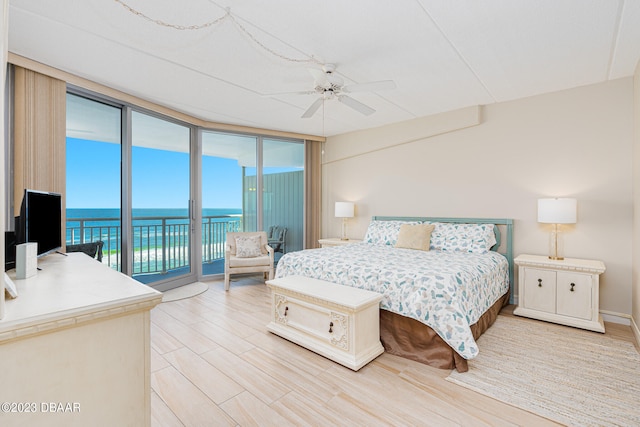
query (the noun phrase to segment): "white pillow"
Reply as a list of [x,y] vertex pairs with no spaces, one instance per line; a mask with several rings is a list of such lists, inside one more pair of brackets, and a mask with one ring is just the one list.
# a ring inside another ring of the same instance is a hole
[[375,220],[370,222],[364,240],[364,242],[370,243],[376,245],[389,245],[394,246],[396,245],[401,226],[404,224],[418,224],[421,222],[413,221],[395,221]]
[[259,235],[247,237],[246,236],[240,237],[236,237],[236,257],[241,258],[246,258],[257,257],[262,255],[261,248],[261,238]]
[[494,224],[466,224],[444,223],[434,223],[436,226],[431,236],[431,249],[453,252],[487,253],[496,242],[494,231]]

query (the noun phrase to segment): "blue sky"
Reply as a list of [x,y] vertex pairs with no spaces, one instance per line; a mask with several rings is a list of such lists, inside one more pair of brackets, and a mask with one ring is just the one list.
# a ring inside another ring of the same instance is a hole
[[[67,208],[118,208],[120,204],[120,145],[72,138],[67,138]],[[135,147],[132,152],[133,176],[132,198],[134,208],[184,208],[188,207],[189,171],[188,154]],[[207,157],[203,159],[203,208],[242,208],[241,170],[236,160]]]

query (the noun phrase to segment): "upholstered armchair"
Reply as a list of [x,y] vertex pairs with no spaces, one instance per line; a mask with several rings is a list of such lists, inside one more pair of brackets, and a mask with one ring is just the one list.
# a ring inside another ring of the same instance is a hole
[[231,232],[227,233],[225,248],[225,277],[224,281],[225,291],[228,291],[230,286],[230,275],[242,273],[259,272],[268,273],[269,280],[273,279],[274,273],[274,251],[272,247],[268,245],[267,233],[263,231],[258,232]]

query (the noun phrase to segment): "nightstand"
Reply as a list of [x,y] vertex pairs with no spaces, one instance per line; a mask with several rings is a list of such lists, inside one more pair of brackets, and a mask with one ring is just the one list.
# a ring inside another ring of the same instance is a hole
[[359,243],[363,240],[355,239],[343,240],[339,238],[324,238],[318,240],[318,241],[322,248],[327,247],[345,245],[355,243]]
[[603,320],[599,313],[599,275],[605,271],[606,267],[602,261],[567,258],[563,260],[552,260],[545,256],[531,255],[520,255],[514,261],[518,268],[519,275],[518,286],[518,305],[513,314],[599,332],[605,333]]

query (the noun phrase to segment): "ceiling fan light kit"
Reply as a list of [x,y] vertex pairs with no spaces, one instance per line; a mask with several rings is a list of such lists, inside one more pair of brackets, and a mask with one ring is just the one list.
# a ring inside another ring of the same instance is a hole
[[315,69],[310,70],[315,80],[314,92],[296,92],[296,94],[305,94],[314,93],[321,96],[303,113],[302,118],[310,118],[317,111],[324,100],[329,100],[336,99],[340,102],[366,116],[373,114],[376,110],[347,95],[345,93],[364,92],[374,92],[395,89],[396,85],[392,80],[386,80],[348,85],[344,85],[344,80],[335,73],[336,68],[335,64],[323,64],[322,71]]

